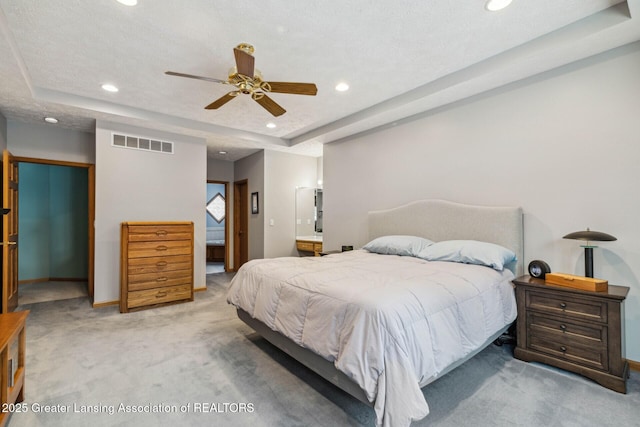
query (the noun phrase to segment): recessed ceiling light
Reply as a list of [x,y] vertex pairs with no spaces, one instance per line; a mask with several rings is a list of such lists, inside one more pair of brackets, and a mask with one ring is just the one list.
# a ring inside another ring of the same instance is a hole
[[133,6],[137,5],[137,0],[116,0],[120,3],[127,6]]
[[277,127],[276,123],[270,122],[266,124],[266,127],[272,129]]
[[45,122],[53,124],[57,124],[58,122],[58,120],[56,118],[52,117],[45,117],[44,120]]
[[349,89],[349,85],[343,81],[335,86],[335,90],[341,92],[347,91]]
[[487,0],[486,4],[485,5],[486,10],[491,11],[498,11],[503,9],[507,7],[513,1],[511,0]]
[[110,92],[118,92],[119,89],[114,85],[112,84],[104,84],[101,86],[103,90]]
[[227,153],[227,151],[219,151],[218,154],[222,155],[226,155]]

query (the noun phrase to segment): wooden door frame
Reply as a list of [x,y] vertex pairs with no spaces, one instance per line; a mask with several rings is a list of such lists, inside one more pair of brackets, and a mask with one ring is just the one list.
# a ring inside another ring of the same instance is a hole
[[88,279],[88,293],[91,304],[93,304],[94,298],[94,263],[95,241],[95,232],[94,228],[95,216],[95,165],[93,164],[74,162],[43,159],[14,156],[15,161],[19,163],[31,163],[47,165],[75,167],[87,169],[88,177]]
[[242,192],[238,190],[240,186],[246,186],[247,191],[245,196],[247,205],[248,207],[248,179],[234,181],[234,189],[233,196],[234,204],[233,223],[234,237],[233,241],[234,245],[234,260],[233,271],[238,271],[240,264],[240,254],[241,248],[239,236],[239,230],[243,229],[246,234],[247,248],[247,258],[248,256],[249,247],[248,214],[245,217],[245,222],[242,227],[238,227],[242,218],[241,214],[242,210]]
[[[225,194],[225,230],[224,228],[225,242],[224,272],[229,272],[229,249],[230,245],[229,234],[229,181],[207,180],[207,184],[224,184]],[[205,240],[205,247],[206,245],[206,238]],[[206,221],[205,223],[205,229],[206,227]],[[206,249],[205,252],[206,255]]]
[[18,299],[17,263],[18,259],[17,247],[18,241],[18,191],[19,187],[18,164],[14,157],[8,149],[4,149],[2,155],[2,205],[4,210],[5,206],[10,211],[2,214],[2,258],[0,271],[2,272],[2,292],[1,313],[8,313],[15,310],[19,304]]

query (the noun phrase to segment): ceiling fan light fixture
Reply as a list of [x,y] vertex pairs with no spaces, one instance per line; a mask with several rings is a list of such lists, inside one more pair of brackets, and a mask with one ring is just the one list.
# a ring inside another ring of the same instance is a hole
[[497,11],[501,10],[505,8],[511,4],[512,0],[487,0],[485,4],[485,9],[489,11]]

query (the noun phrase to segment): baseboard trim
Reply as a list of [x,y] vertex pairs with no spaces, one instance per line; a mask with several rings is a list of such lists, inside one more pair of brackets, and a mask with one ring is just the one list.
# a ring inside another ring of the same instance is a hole
[[640,362],[631,360],[627,360],[629,365],[629,368],[634,371],[639,372],[640,372]]
[[47,277],[49,278],[44,278],[30,279],[18,281],[18,285],[37,283],[50,282],[62,281],[67,282],[88,282],[88,278],[65,278]]
[[205,287],[200,287],[198,288],[194,288],[194,292],[200,292],[205,291],[208,289]]
[[50,281],[50,279],[48,278],[40,278],[36,279],[31,279],[18,281],[18,285],[30,284],[35,283],[41,283]]
[[116,305],[119,305],[119,300],[114,300],[116,301],[111,301],[96,303],[94,302],[92,305],[93,308],[99,308]]

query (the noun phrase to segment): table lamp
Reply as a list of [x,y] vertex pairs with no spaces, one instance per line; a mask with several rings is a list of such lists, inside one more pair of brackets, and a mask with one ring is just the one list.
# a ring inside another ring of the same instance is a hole
[[589,243],[593,241],[613,241],[617,240],[617,238],[606,233],[595,231],[591,231],[588,227],[587,230],[575,232],[566,235],[562,238],[587,241],[587,245],[581,245],[585,250],[585,276],[593,278],[593,248],[598,247]]

